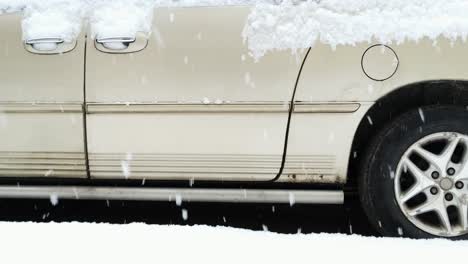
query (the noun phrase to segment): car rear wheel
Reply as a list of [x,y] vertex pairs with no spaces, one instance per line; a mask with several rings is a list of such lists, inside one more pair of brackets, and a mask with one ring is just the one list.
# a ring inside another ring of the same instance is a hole
[[468,111],[462,107],[448,106],[431,106],[410,111],[387,125],[375,138],[370,144],[362,165],[359,183],[360,196],[363,207],[371,221],[382,234],[390,236],[405,236],[417,238],[445,237],[453,239],[468,239]]

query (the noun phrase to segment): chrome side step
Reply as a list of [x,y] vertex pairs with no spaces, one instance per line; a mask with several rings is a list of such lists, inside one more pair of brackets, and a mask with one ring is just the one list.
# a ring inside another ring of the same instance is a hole
[[50,199],[52,197],[60,199],[107,200],[134,200],[159,201],[216,202],[249,203],[269,203],[314,204],[344,204],[344,195],[343,191],[309,190],[277,190],[255,189],[209,189],[187,188],[158,188],[136,187],[94,187],[72,186],[0,186],[0,198]]

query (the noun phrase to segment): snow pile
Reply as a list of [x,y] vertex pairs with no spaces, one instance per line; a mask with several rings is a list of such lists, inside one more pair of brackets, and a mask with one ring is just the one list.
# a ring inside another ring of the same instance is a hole
[[155,5],[159,7],[182,7],[205,6],[217,6],[238,5],[252,5],[258,2],[273,2],[276,0],[154,0]]
[[111,1],[107,0],[97,0],[88,6],[89,12],[89,20],[91,28],[91,33],[92,37],[98,37],[102,38],[135,36],[136,32],[151,32],[151,28],[153,15],[154,2],[147,0],[115,0]]
[[30,39],[35,39],[47,37],[56,37],[64,39],[66,41],[71,41],[77,37],[81,31],[82,25],[81,26],[82,20],[86,12],[81,2],[72,0],[48,0],[46,1],[33,1],[24,8],[24,18],[22,23],[23,33],[23,37],[25,40]]
[[454,263],[462,260],[468,246],[468,241],[453,242],[442,240],[416,240],[389,238],[371,238],[335,234],[285,235],[266,232],[256,232],[231,228],[196,226],[192,227],[172,226],[153,226],[140,224],[122,225],[94,224],[45,224],[23,223],[0,223],[0,232],[2,236],[0,243],[2,263],[46,263],[50,264],[99,263],[125,264],[134,263],[205,263],[269,263],[273,264],[298,263],[372,263],[390,264],[401,263]]
[[69,40],[79,35],[83,19],[89,20],[92,36],[112,37],[117,36],[130,36],[139,31],[150,33],[154,7],[218,6],[225,5],[251,5],[251,11],[242,35],[250,50],[253,57],[259,58],[269,51],[292,49],[293,51],[310,47],[319,42],[327,44],[334,48],[340,45],[355,45],[362,42],[399,43],[406,41],[416,41],[426,38],[436,40],[439,36],[452,40],[461,39],[465,40],[468,34],[468,1],[462,0],[292,0],[143,0],[0,0],[0,12],[10,12],[16,10],[24,10],[23,30],[25,39],[39,37],[62,37]]
[[24,11],[23,28],[23,40],[47,37],[60,37],[67,41],[69,41],[77,37],[82,27],[83,20],[88,20],[93,38],[97,36],[101,38],[134,36],[138,32],[143,32],[150,33],[152,24],[153,13],[154,7],[179,7],[202,6],[240,5],[253,4],[255,0],[0,0],[0,13],[8,13],[20,11]]
[[6,13],[19,11],[23,11],[23,40],[48,37],[58,37],[62,38],[66,41],[70,41],[76,38],[81,32],[83,21],[88,20],[91,28],[92,37],[98,36],[102,37],[129,36],[135,35],[139,31],[146,32],[150,32],[152,20],[153,10],[156,0],[0,0],[0,13]]
[[468,1],[464,0],[326,0],[303,1],[284,0],[281,4],[275,5],[264,3],[257,3],[250,14],[247,25],[243,33],[244,38],[255,57],[260,57],[270,50],[301,49],[311,47],[317,42],[325,43],[335,48],[339,45],[355,45],[361,42],[370,42],[374,41],[386,44],[393,43],[400,44],[406,41],[416,41],[426,38],[434,40],[442,36],[452,40],[459,38],[465,40],[468,34]]

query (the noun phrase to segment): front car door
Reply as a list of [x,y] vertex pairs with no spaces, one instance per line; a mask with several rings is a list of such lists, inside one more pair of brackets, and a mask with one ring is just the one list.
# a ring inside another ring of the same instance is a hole
[[220,6],[216,7],[189,7],[159,8],[155,10],[152,33],[142,51],[130,53],[106,51],[99,43],[89,39],[87,44],[86,91],[89,162],[91,177],[97,179],[125,179],[244,181],[264,181],[274,179],[280,170],[283,154],[289,107],[294,87],[304,54],[294,55],[289,51],[268,54],[257,62],[248,55],[248,50],[241,35],[245,22],[250,11],[250,6]]
[[[84,98],[83,93],[84,71],[84,37],[80,37],[67,46],[63,43],[57,46],[57,51],[35,49],[33,44],[24,44],[22,40],[22,32],[21,25],[22,15],[18,13],[0,15],[0,85],[1,89],[0,104],[0,177],[66,177],[79,178],[87,176],[86,170],[82,104]],[[38,41],[36,47],[56,41],[44,34],[43,38],[27,41]]]

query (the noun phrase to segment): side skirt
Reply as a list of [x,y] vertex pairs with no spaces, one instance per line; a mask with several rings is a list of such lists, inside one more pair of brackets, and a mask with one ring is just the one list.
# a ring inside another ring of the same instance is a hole
[[278,190],[256,189],[220,189],[186,188],[158,188],[136,187],[94,187],[72,186],[0,186],[0,198],[21,199],[50,199],[50,197],[57,197],[58,199],[93,200],[129,200],[162,201],[210,202],[241,203],[263,203],[318,204],[344,204],[344,192],[340,190]]

